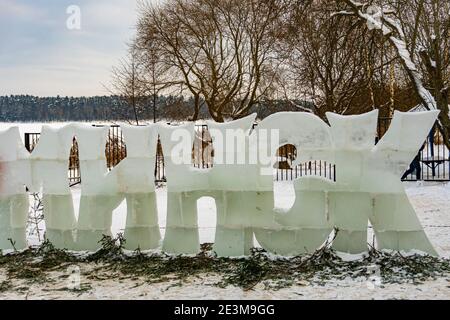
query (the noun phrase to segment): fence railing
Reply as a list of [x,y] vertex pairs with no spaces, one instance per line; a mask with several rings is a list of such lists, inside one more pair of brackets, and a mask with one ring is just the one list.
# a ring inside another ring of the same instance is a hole
[[[408,181],[424,180],[429,181],[450,181],[450,156],[449,151],[443,143],[443,136],[435,125],[423,147],[401,180]],[[298,165],[293,165],[297,155],[297,149],[292,145],[285,145],[278,149],[276,156],[276,163],[274,169],[274,180],[279,181],[289,181],[305,176],[320,176],[336,182],[336,168],[334,164],[323,161],[312,161]],[[197,168],[204,169],[213,167],[214,155],[212,140],[207,125],[195,125],[195,138],[192,153],[192,165]],[[126,144],[119,126],[114,125],[110,127],[105,150],[108,170],[111,170],[127,156]],[[70,154],[68,177],[71,186],[81,182],[81,175],[78,157],[78,145],[75,137]],[[160,141],[158,140],[156,161],[154,169],[155,182],[166,182],[166,175],[163,151]],[[40,133],[25,133],[25,147],[31,152],[39,140]],[[380,118],[378,124],[378,136],[377,141],[383,137],[390,125],[391,118]]]
[[[427,139],[422,146],[419,152],[402,178],[403,181],[450,181],[450,152],[444,143],[444,138],[437,124],[436,124],[430,132]],[[380,118],[378,124],[378,140],[381,139],[388,129],[392,118]]]

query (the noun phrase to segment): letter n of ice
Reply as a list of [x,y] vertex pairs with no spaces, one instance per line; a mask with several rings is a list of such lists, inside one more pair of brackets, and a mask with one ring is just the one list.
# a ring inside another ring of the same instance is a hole
[[76,222],[73,205],[72,195],[69,187],[67,171],[68,172],[70,152],[73,143],[74,129],[73,125],[68,125],[61,128],[53,128],[49,126],[43,126],[39,140],[30,157],[32,173],[32,185],[29,186],[31,191],[38,192],[42,190],[43,196],[43,210],[46,228],[46,238],[57,248],[74,249],[74,241],[73,234],[76,227]]
[[[156,156],[157,134],[154,126],[140,127],[122,126],[122,130],[127,146],[127,157],[110,172],[106,169],[105,148],[109,127],[98,128],[83,126],[79,126],[76,131],[80,150],[80,164],[82,180],[82,190],[77,235],[77,245],[80,250],[94,250],[99,246],[98,241],[105,235],[111,235],[112,214],[125,198],[127,205],[127,215],[124,236],[126,240],[125,247],[131,250],[139,248],[143,250],[153,249],[158,246],[160,238],[154,184],[154,168]],[[119,141],[110,141],[110,143],[122,143]]]
[[27,246],[26,239],[26,227],[28,215],[29,200],[25,190],[25,185],[30,185],[31,175],[29,163],[28,159],[29,155],[21,140],[18,127],[13,127],[4,131],[0,131],[0,249],[13,249],[13,245],[9,239],[11,239],[16,249],[22,249]]

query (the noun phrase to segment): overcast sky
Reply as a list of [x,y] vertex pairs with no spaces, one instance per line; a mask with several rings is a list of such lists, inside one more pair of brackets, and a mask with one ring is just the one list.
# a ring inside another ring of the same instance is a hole
[[[44,96],[82,96],[102,95],[108,93],[101,84],[108,84],[111,68],[122,57],[126,55],[126,44],[133,37],[136,20],[136,0],[0,0],[0,95],[25,94]],[[81,30],[73,30],[67,29],[67,21],[70,16],[66,11],[70,5],[77,5],[81,11]]]

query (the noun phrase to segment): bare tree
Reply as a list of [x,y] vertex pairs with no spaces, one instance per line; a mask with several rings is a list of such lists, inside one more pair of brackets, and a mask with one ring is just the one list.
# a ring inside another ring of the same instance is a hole
[[439,123],[446,145],[450,148],[450,123],[448,102],[449,80],[449,46],[450,22],[448,13],[450,9],[448,1],[440,0],[421,0],[405,1],[401,0],[383,1],[373,1],[365,3],[361,3],[350,0],[336,0],[347,5],[346,11],[339,12],[340,15],[349,16],[354,16],[361,21],[365,22],[370,29],[381,32],[395,51],[400,62],[423,106],[430,110],[440,110]]
[[193,96],[196,104],[192,121],[196,120],[201,106],[205,103],[214,121],[222,122],[228,117],[236,119],[247,115],[254,106],[271,92],[276,78],[276,67],[273,51],[277,28],[277,22],[282,12],[279,2],[275,0],[262,1],[254,0],[244,2],[236,0],[171,0],[163,4],[156,5],[147,1],[141,4],[141,18],[138,25],[138,38],[141,43],[156,42],[161,43],[160,54],[171,69],[177,72],[177,79],[183,91]]
[[111,93],[121,97],[133,111],[134,120],[138,126],[139,124],[139,109],[142,108],[146,92],[146,88],[143,84],[146,82],[143,78],[143,66],[141,62],[138,58],[135,50],[131,49],[130,52],[126,58],[121,59],[118,65],[112,68],[112,78],[110,86],[108,89]]
[[174,86],[179,82],[174,81],[171,73],[170,72],[171,67],[167,64],[165,62],[160,54],[161,50],[159,43],[155,41],[153,42],[146,42],[140,45],[137,41],[134,45],[134,49],[142,67],[139,71],[142,73],[138,79],[143,82],[140,84],[147,100],[151,100],[153,112],[153,122],[156,123],[157,119],[157,104],[159,95],[167,89]]
[[370,33],[361,21],[353,21],[335,13],[343,8],[343,4],[333,0],[315,1],[293,1],[289,10],[288,29],[284,34],[283,44],[280,54],[286,56],[286,60],[283,77],[283,94],[285,99],[294,103],[300,100],[312,100],[315,106],[314,111],[319,117],[324,117],[325,113],[330,111],[342,114],[353,114],[362,113],[377,108],[391,107],[387,102],[392,100],[385,96],[391,94],[390,88],[385,75],[393,60],[392,52],[386,50],[384,42],[375,34]]

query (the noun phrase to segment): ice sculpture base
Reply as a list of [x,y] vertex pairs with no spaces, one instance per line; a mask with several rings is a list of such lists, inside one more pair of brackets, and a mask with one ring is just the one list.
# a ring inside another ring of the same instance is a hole
[[76,250],[83,251],[90,251],[94,252],[101,248],[101,243],[100,243],[104,236],[111,236],[111,230],[78,230],[77,235],[77,240],[75,246]]
[[27,248],[26,232],[26,228],[0,228],[0,250],[21,250]]
[[124,245],[125,249],[130,250],[137,250],[137,249],[145,251],[146,250],[157,249],[160,245],[160,240],[161,238],[159,226],[152,227],[129,227],[125,229],[124,233],[124,237],[126,241]]
[[58,248],[62,248],[70,250],[72,250],[76,249],[75,245],[74,236],[74,230],[67,230],[51,229],[47,228],[45,233],[45,237],[54,247]]

